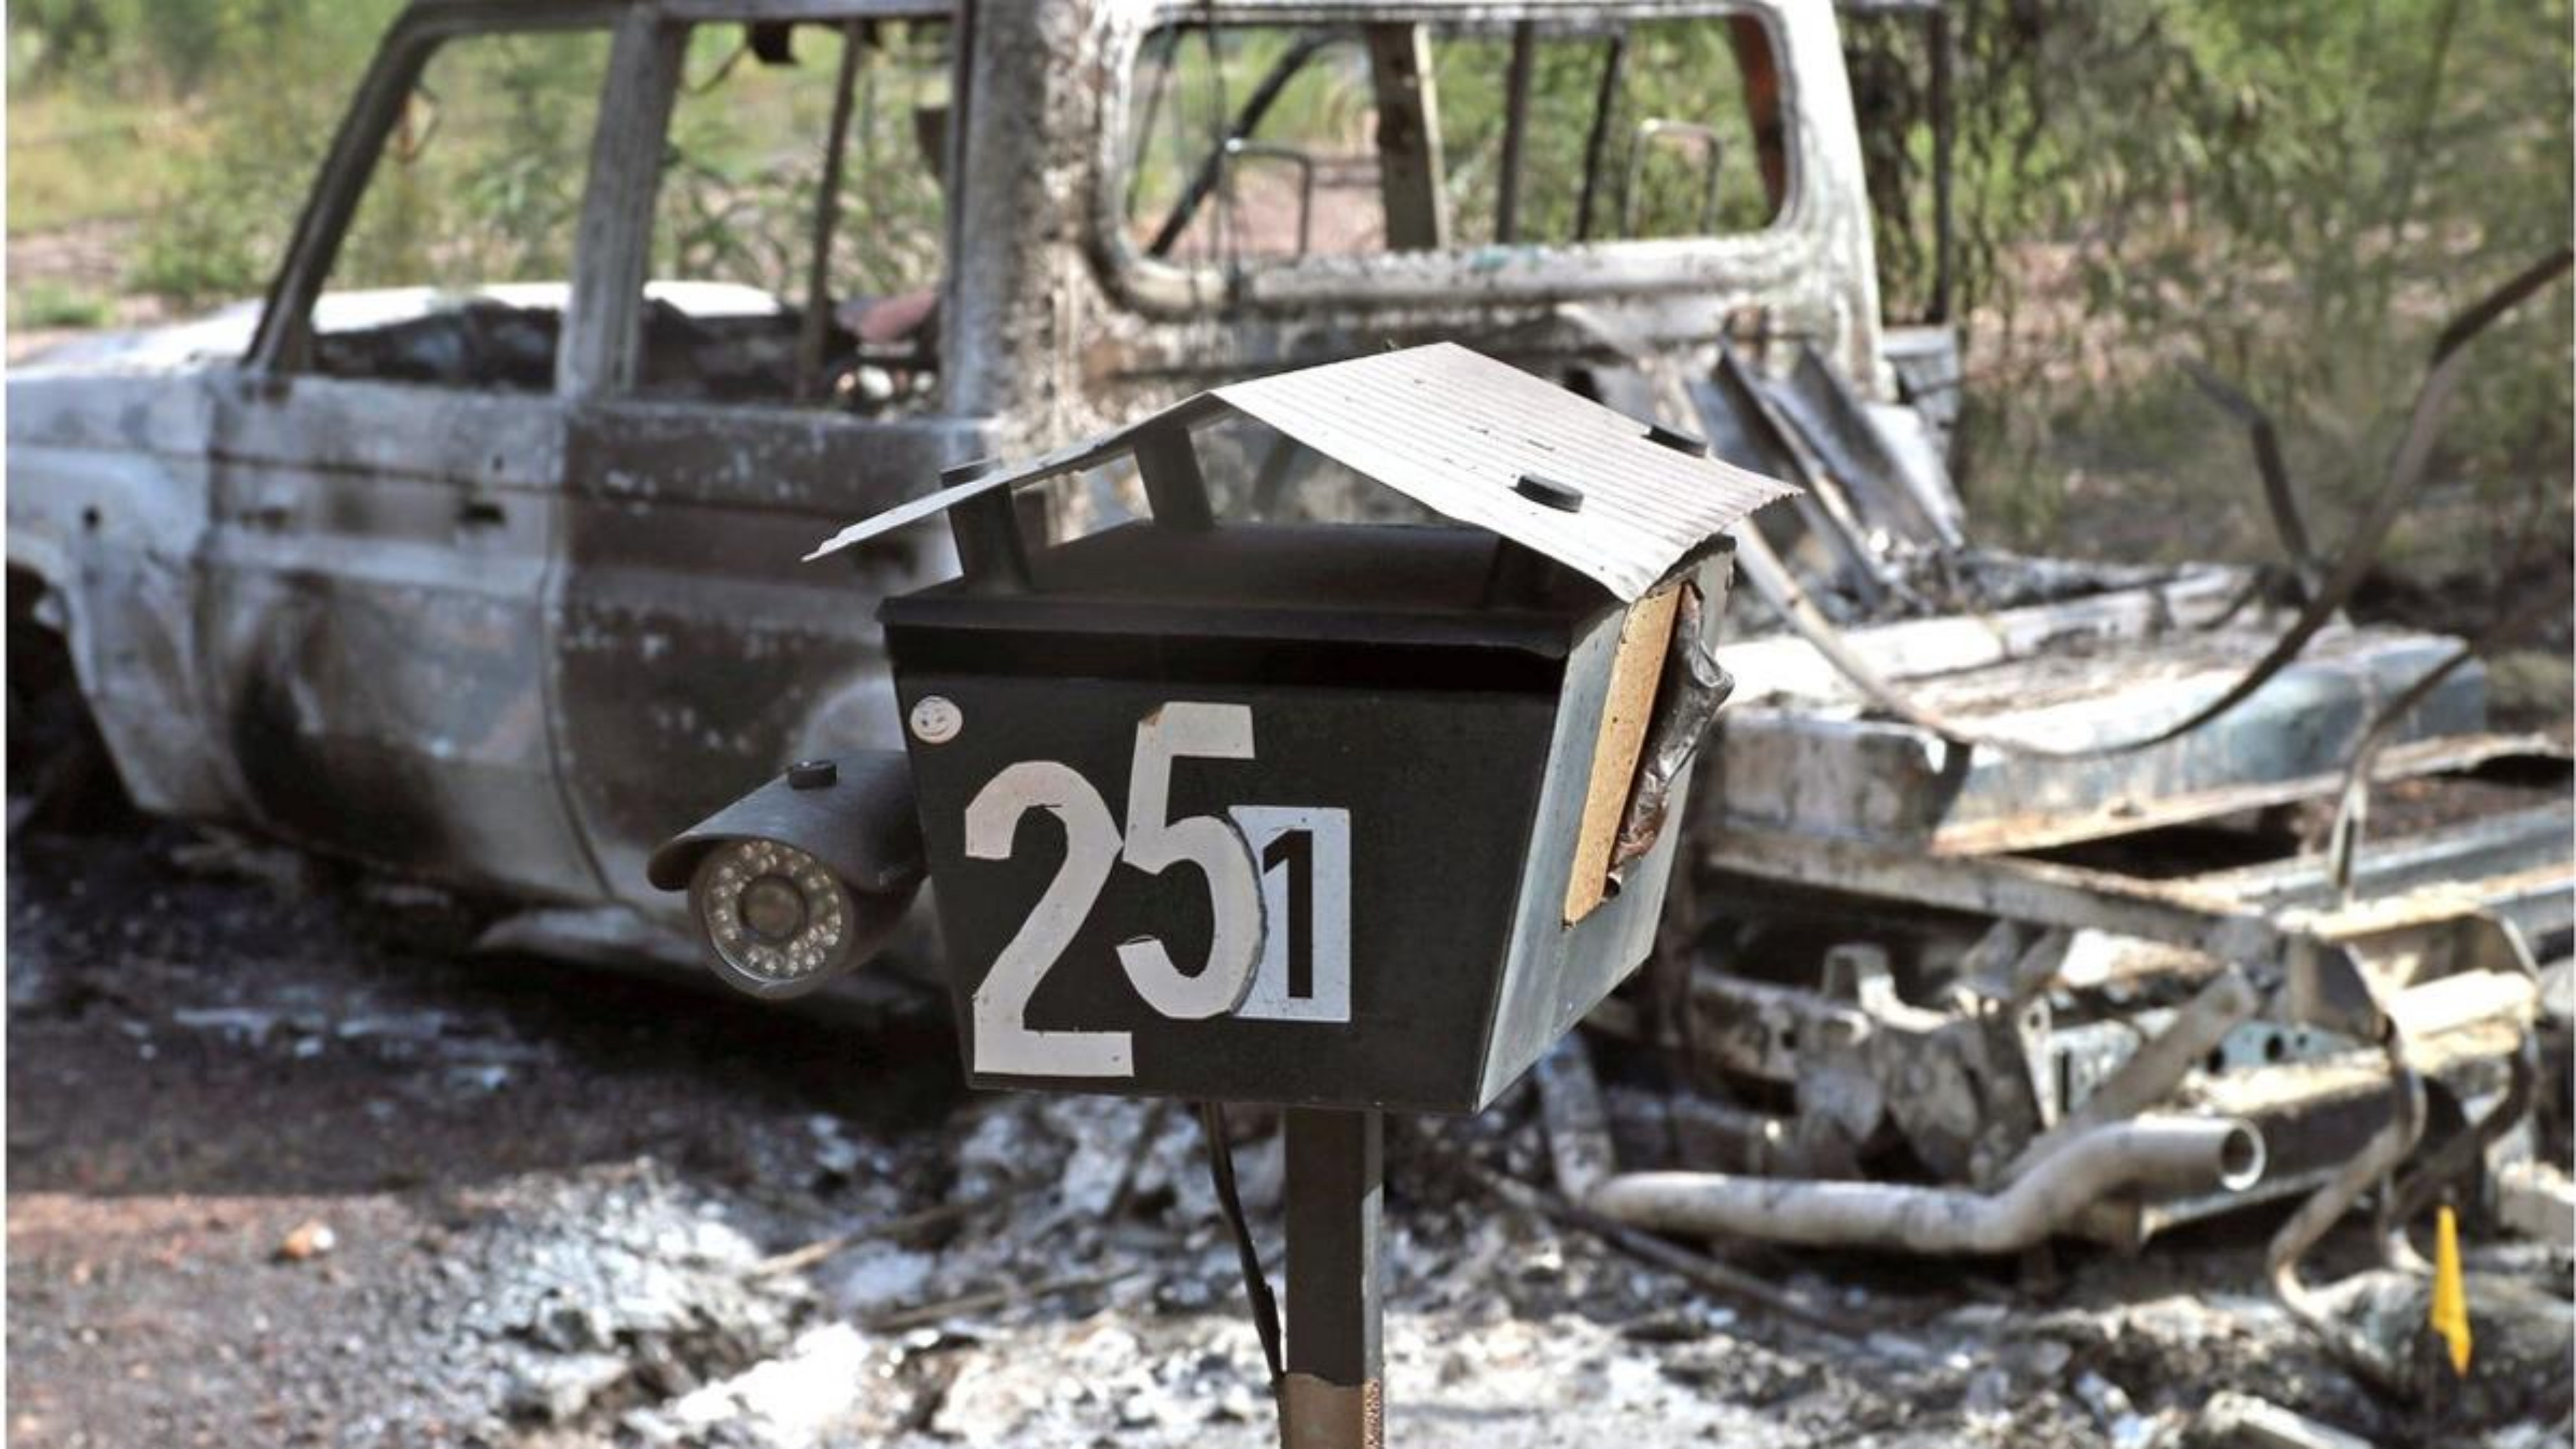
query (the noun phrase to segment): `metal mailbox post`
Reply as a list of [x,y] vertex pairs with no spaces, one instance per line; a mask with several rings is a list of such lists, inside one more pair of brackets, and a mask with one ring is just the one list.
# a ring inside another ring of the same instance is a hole
[[[935,892],[964,1060],[974,1085],[1279,1104],[1290,1108],[1285,1431],[1293,1444],[1376,1443],[1379,1432],[1377,1269],[1382,1111],[1477,1112],[1647,956],[1673,862],[1693,751],[1728,688],[1711,652],[1730,564],[1724,529],[1787,489],[1501,363],[1443,344],[1223,386],[1099,439],[1012,467],[952,469],[952,487],[848,529],[819,554],[944,514],[954,532],[962,575],[881,606],[904,721],[922,858]],[[1192,430],[1244,417],[1439,516],[1432,526],[1219,523]],[[1132,458],[1153,516],[1059,543],[1033,536],[1015,491]],[[762,867],[741,852],[696,861],[713,945],[759,935],[735,904]],[[870,884],[797,915],[771,900],[766,919],[858,920]],[[823,952],[789,948],[773,962],[800,977]],[[725,870],[729,895],[709,903],[703,882]]]

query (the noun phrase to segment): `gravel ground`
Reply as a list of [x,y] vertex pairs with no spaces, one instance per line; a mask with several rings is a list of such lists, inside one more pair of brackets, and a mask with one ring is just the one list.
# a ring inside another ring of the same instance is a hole
[[[1216,1221],[1194,1119],[1139,1103],[969,1095],[958,1085],[951,1031],[931,1009],[878,1009],[853,1022],[784,1015],[695,986],[472,951],[473,916],[440,893],[350,879],[281,852],[217,843],[169,826],[123,826],[90,834],[22,832],[8,864],[9,1441],[14,1445],[751,1445],[1268,1445],[1275,1431],[1229,1242]],[[1835,1335],[1734,1305],[1484,1196],[1454,1163],[1539,1178],[1543,1154],[1529,1102],[1512,1098],[1473,1123],[1390,1124],[1390,1442],[1403,1446],[2182,1445],[2214,1393],[2248,1392],[2385,1445],[2567,1443],[2565,1375],[2482,1360],[2472,1396],[2434,1409],[2376,1398],[2320,1356],[2260,1290],[2261,1222],[2188,1234],[2129,1261],[2066,1248],[2051,1263],[1959,1265],[1748,1254],[1732,1260],[1849,1319]],[[1259,1234],[1277,1243],[1278,1149],[1266,1123],[1240,1115],[1237,1150]],[[2491,1261],[2564,1300],[2567,1262],[2522,1249]],[[2337,1241],[2319,1271],[2360,1266],[2359,1244]]]

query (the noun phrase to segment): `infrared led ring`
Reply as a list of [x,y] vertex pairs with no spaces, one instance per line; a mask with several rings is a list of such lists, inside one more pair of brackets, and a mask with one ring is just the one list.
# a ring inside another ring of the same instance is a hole
[[725,843],[703,858],[690,882],[692,913],[721,978],[750,995],[773,1001],[804,995],[855,965],[858,913],[848,888],[815,856],[771,840],[744,839]]

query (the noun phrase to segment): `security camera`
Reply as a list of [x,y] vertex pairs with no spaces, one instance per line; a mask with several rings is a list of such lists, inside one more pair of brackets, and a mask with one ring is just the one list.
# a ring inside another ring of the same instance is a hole
[[776,1001],[803,996],[871,959],[894,937],[924,879],[924,860],[908,763],[899,751],[869,751],[831,759],[802,761],[665,844],[648,861],[647,876],[658,889],[688,891],[691,915],[709,965],[721,980],[753,997]]

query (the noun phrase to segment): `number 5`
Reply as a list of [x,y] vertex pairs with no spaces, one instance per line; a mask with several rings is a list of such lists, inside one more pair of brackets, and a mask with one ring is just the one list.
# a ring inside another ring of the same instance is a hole
[[1248,706],[1175,701],[1148,716],[1139,724],[1131,773],[1124,858],[1139,869],[1158,875],[1178,861],[1197,864],[1207,879],[1212,919],[1210,948],[1204,968],[1195,977],[1178,971],[1161,941],[1145,936],[1121,944],[1116,951],[1139,995],[1160,1014],[1178,1020],[1206,1019],[1234,1011],[1249,991],[1262,944],[1262,905],[1258,873],[1248,845],[1233,821],[1218,815],[1166,821],[1173,758],[1250,759],[1254,757],[1252,720]]

